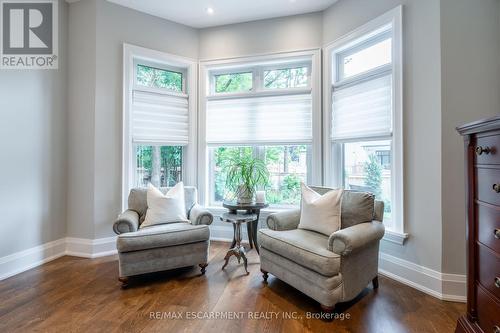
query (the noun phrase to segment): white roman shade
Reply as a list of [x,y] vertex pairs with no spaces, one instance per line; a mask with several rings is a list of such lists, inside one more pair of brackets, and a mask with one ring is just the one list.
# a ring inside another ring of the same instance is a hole
[[207,144],[227,144],[292,143],[312,143],[312,104],[311,93],[306,94],[287,95],[235,98],[212,99],[207,101]]
[[392,88],[391,75],[385,76],[373,79],[351,86],[334,89],[333,97],[332,131],[332,140],[340,140],[382,136],[390,136],[392,132]]
[[132,117],[132,139],[134,143],[181,145],[188,145],[189,124],[188,121],[188,96],[157,93],[138,90],[133,90]]

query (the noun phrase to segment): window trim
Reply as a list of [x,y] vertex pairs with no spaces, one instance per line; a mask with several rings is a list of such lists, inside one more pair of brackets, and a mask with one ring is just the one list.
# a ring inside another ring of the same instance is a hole
[[[214,99],[233,98],[253,96],[284,95],[303,93],[311,93],[312,101],[312,123],[313,140],[311,144],[312,149],[311,184],[321,185],[323,181],[323,175],[321,162],[322,150],[321,144],[322,140],[321,109],[321,48],[301,51],[252,56],[218,60],[201,60],[199,64],[199,89],[200,93],[199,106],[198,153],[198,184],[201,204],[209,205],[209,171],[208,162],[209,156],[208,145],[206,141],[206,119],[207,101]],[[266,68],[276,65],[282,66],[287,63],[298,64],[306,62],[312,63],[308,72],[310,88],[274,89],[262,89],[245,93],[223,93],[213,94],[212,85],[213,74],[233,72],[251,68],[255,70],[256,67]],[[269,146],[277,144],[269,142]]]
[[[182,173],[183,181],[186,185],[196,185],[197,175],[196,159],[197,159],[196,139],[197,119],[197,60],[170,54],[125,43],[123,43],[123,104],[122,135],[122,210],[127,207],[128,194],[133,184],[135,156],[134,143],[131,138],[131,119],[132,91],[135,90],[185,97],[188,99],[189,132],[188,130],[189,144],[184,148]],[[177,69],[181,68],[184,72],[183,79],[183,86],[186,90],[182,93],[174,92],[166,89],[147,87],[136,85],[136,69],[137,59],[140,59],[141,64],[151,64],[164,67],[168,70],[173,67]]]
[[[351,77],[342,81],[338,81],[336,54],[350,49],[363,38],[368,41],[375,36],[382,33],[389,25],[392,39],[392,62],[389,66],[392,73],[393,90],[392,103],[393,107],[392,130],[392,144],[391,148],[393,156],[391,187],[393,199],[392,206],[396,208],[393,213],[393,227],[389,231],[391,235],[390,241],[402,244],[409,234],[405,233],[404,212],[403,133],[403,58],[402,29],[402,6],[399,6],[369,22],[350,33],[325,46],[323,54],[323,75],[324,79],[323,92],[323,134],[323,161],[324,183],[328,186],[338,187],[342,185],[342,176],[343,162],[341,158],[334,158],[334,156],[341,156],[341,145],[333,143],[331,139],[332,93],[335,86],[343,85],[353,81]],[[384,66],[379,66],[383,68],[376,68],[362,74],[367,77],[377,74],[384,70]],[[355,80],[360,80],[359,75]]]

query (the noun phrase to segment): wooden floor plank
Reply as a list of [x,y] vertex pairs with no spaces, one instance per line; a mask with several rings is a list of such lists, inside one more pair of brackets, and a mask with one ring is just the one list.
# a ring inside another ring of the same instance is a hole
[[[118,273],[117,256],[112,256],[95,259],[85,259],[66,256],[0,282],[0,332],[248,332],[436,332],[440,333],[453,332],[457,318],[465,311],[465,304],[441,301],[390,279],[381,277],[379,289],[375,291],[369,286],[353,301],[337,305],[339,315],[350,315],[349,319],[328,321],[307,317],[307,313],[319,313],[319,306],[315,301],[283,282],[270,275],[268,284],[263,284],[259,266],[259,258],[255,251],[248,252],[250,274],[246,275],[242,266],[233,257],[225,270],[220,270],[229,244],[220,242],[212,242],[209,265],[205,275],[201,275],[198,266],[142,276],[132,279],[130,288],[122,290],[117,279]],[[244,312],[239,318],[227,319],[194,319],[196,315],[223,314]],[[171,314],[171,318],[154,318],[150,313]],[[183,318],[172,318],[176,311]],[[260,315],[268,318],[254,319]],[[192,318],[187,318],[188,312]]]

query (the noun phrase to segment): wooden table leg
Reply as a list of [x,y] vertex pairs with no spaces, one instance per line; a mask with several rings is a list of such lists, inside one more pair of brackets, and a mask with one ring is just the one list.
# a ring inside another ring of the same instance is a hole
[[259,248],[257,240],[257,235],[259,222],[260,214],[260,210],[256,210],[255,212],[257,216],[257,220],[251,223],[253,225],[252,232],[253,243],[258,254],[260,255]]
[[233,226],[233,239],[231,244],[230,249],[234,248],[236,244],[236,237],[235,239],[236,231],[236,227],[234,223]]
[[223,271],[226,266],[227,266],[229,259],[233,254],[234,256],[234,253],[232,249],[228,251],[224,259],[225,261],[224,265],[223,265],[222,269]]
[[254,245],[253,236],[253,223],[251,222],[249,223],[247,223],[247,232],[250,248],[251,249],[253,249],[253,243]]
[[247,275],[249,275],[249,272],[247,268],[247,260],[244,247],[242,246],[240,246],[239,253],[242,259],[243,259],[244,265],[245,270]]
[[[235,239],[236,231],[236,227],[234,223],[233,226],[233,239],[231,244],[230,249],[234,248],[236,244],[236,237]],[[236,214],[238,212],[235,210],[229,210],[230,213]]]

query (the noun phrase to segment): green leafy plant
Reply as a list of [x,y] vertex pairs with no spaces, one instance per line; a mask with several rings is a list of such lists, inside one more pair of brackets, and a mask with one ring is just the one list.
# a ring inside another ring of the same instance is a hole
[[242,154],[240,155],[233,156],[225,163],[226,175],[226,188],[236,195],[240,202],[251,200],[259,186],[264,187],[269,183],[269,172],[265,162],[261,159]]

